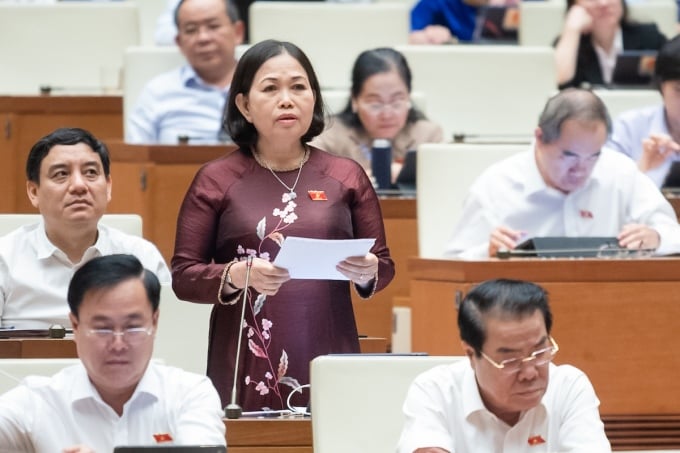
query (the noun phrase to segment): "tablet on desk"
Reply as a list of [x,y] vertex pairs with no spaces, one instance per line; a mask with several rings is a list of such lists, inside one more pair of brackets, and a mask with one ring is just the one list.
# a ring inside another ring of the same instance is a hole
[[651,84],[654,72],[655,63],[657,52],[652,50],[631,50],[618,53],[612,77],[612,87],[621,87],[642,86]]
[[409,150],[406,154],[400,171],[396,179],[396,185],[399,190],[403,192],[416,191],[416,181],[417,159],[416,150]]
[[473,33],[473,42],[480,43],[487,43],[496,44],[501,43],[516,44],[518,41],[518,30],[520,18],[519,8],[516,4],[511,6],[488,6],[480,9],[478,15],[476,27]]
[[618,250],[619,248],[617,237],[560,237],[536,237],[530,238],[521,243],[513,250],[507,252],[509,256],[516,257],[597,257],[605,250]]
[[674,161],[671,166],[667,175],[662,185],[662,189],[676,193],[680,192],[680,161]]
[[177,445],[168,445],[158,444],[160,445],[138,446],[121,446],[115,447],[113,453],[226,453],[226,446],[204,445],[189,445],[185,446]]

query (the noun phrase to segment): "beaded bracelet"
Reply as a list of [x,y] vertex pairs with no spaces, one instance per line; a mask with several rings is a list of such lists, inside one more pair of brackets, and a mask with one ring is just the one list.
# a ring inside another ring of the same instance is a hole
[[[223,271],[221,276],[220,283],[217,296],[219,303],[223,305],[233,305],[237,303],[238,297],[242,290],[236,287],[232,284],[226,281],[227,276],[232,266],[239,261],[235,259],[226,265]],[[226,301],[222,297],[222,293],[224,288],[225,282],[232,288],[236,290],[233,294],[229,295],[229,297]]]

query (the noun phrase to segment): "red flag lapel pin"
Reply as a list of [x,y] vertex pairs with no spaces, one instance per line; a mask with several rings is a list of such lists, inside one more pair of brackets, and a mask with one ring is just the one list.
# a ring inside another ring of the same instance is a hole
[[173,442],[173,438],[172,437],[169,433],[156,433],[158,434],[153,434],[154,440],[158,443],[164,443]]
[[538,445],[543,444],[546,442],[542,437],[541,435],[533,435],[535,436],[530,436],[528,439],[528,443],[530,446],[534,446]]
[[312,201],[327,201],[327,197],[324,190],[309,190],[308,192],[309,196]]
[[579,212],[581,218],[587,219],[591,219],[594,217],[592,212],[588,210],[581,209]]

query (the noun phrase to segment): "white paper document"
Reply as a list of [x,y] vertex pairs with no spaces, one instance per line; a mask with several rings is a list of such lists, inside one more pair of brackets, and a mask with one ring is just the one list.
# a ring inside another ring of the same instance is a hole
[[348,257],[353,256],[363,256],[367,254],[375,242],[375,239],[364,239],[330,240],[293,237],[286,238],[274,262],[277,267],[287,268],[292,279],[315,279],[338,280],[347,280],[349,279],[336,270],[336,265]]

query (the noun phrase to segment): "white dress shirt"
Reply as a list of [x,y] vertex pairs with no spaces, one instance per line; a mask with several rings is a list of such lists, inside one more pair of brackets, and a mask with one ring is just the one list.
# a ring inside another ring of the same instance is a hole
[[206,84],[188,64],[159,75],[149,81],[140,94],[136,104],[127,122],[125,130],[125,139],[127,143],[150,144],[177,144],[179,136],[189,136],[189,144],[219,144],[218,135],[222,124],[223,112],[230,88],[221,89],[215,86]]
[[463,212],[445,252],[446,256],[467,259],[476,259],[488,257],[488,245],[491,232],[500,225],[526,232],[526,237],[547,236],[617,236],[626,223],[642,223],[654,229],[660,234],[660,244],[656,252],[660,255],[680,252],[680,230],[674,210],[652,181],[640,171],[632,160],[620,153],[604,148],[586,184],[581,188],[568,194],[563,193],[546,185],[538,170],[533,149],[510,157],[489,167],[473,183],[464,202]]
[[225,445],[225,429],[219,397],[213,385],[207,377],[151,362],[129,401],[125,404],[121,417],[105,403],[91,383],[82,364],[67,367],[52,377],[33,376],[25,378],[21,385],[0,396],[0,452],[60,452],[64,448],[80,444],[88,446],[97,452],[110,453],[118,445],[154,445],[158,442],[153,435],[169,435],[175,445],[204,444]]
[[[652,134],[662,134],[670,136],[665,117],[665,110],[663,104],[626,111],[617,117],[613,124],[613,130],[608,142],[607,146],[629,156],[637,163],[642,155],[643,151],[642,142]],[[673,161],[680,160],[680,155],[674,153],[661,165],[644,173],[653,180],[657,187],[661,187],[669,171]]]
[[550,363],[548,387],[539,405],[527,411],[521,413],[519,421],[512,427],[487,410],[480,396],[474,372],[467,359],[452,364],[438,366],[419,375],[411,385],[403,407],[405,422],[397,449],[397,453],[412,453],[415,449],[425,447],[440,447],[452,453],[540,453],[565,452],[600,453],[612,451],[598,412],[599,401],[585,373],[569,365],[556,366]]
[[150,242],[140,237],[130,235],[102,224],[98,226],[99,233],[96,243],[87,249],[79,263],[72,263],[66,254],[52,244],[47,237],[43,221],[39,223],[23,226],[0,238],[0,321],[5,325],[13,325],[18,328],[48,327],[52,324],[59,324],[70,328],[70,322],[68,317],[69,309],[66,298],[69,284],[74,272],[90,259],[100,256],[121,253],[132,254],[140,260],[144,267],[154,272],[162,283],[171,283],[171,278],[169,269],[158,249]]

